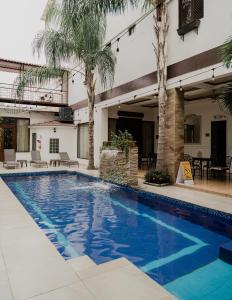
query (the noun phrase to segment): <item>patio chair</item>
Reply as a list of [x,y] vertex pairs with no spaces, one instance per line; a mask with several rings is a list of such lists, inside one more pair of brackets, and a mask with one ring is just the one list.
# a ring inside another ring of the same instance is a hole
[[215,175],[217,173],[224,173],[226,174],[228,170],[229,176],[229,182],[230,180],[230,172],[232,160],[232,157],[228,156],[226,156],[226,165],[224,166],[214,166],[210,168],[210,171]]
[[40,152],[38,151],[31,151],[31,156],[30,167],[33,163],[34,164],[38,166],[47,166],[48,168],[48,163],[46,161],[42,161],[41,158]]
[[4,158],[3,167],[6,168],[16,168],[20,166],[20,163],[16,161],[16,154],[14,149],[4,149]]
[[70,167],[76,165],[79,167],[79,162],[76,160],[70,160],[69,156],[67,152],[60,152],[59,154],[60,158],[60,162],[64,164],[64,165],[68,165]]

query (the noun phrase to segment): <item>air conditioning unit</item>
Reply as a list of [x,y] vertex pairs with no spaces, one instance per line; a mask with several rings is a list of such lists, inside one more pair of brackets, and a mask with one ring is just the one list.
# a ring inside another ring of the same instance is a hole
[[59,109],[59,121],[65,123],[73,123],[73,112],[72,108],[67,107],[63,107]]

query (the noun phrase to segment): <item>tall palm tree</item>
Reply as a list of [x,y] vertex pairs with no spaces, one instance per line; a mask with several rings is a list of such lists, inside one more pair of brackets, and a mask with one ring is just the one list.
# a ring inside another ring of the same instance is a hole
[[[157,78],[159,98],[159,134],[157,154],[157,169],[163,169],[166,167],[165,162],[165,114],[168,96],[167,95],[167,38],[169,26],[168,15],[168,2],[172,0],[144,0],[144,8],[150,7],[154,7],[153,20],[153,24],[156,40],[153,44],[154,46],[155,58],[155,62],[157,69]],[[92,11],[98,14],[105,14],[115,12],[122,12],[130,5],[134,7],[140,4],[142,0],[63,0],[63,7],[64,11],[72,11],[73,15],[77,14],[76,6],[85,13]]]
[[18,96],[22,92],[24,87],[28,85],[41,84],[55,78],[59,78],[63,73],[62,64],[71,60],[82,64],[84,70],[85,82],[87,90],[89,114],[89,169],[94,169],[94,120],[95,88],[98,74],[102,83],[105,88],[108,84],[112,86],[114,78],[116,58],[109,47],[103,47],[105,36],[106,24],[105,15],[99,11],[99,13],[89,9],[84,12],[77,6],[68,8],[52,3],[47,11],[46,18],[48,25],[46,29],[36,35],[33,46],[34,52],[40,55],[41,51],[44,52],[49,66],[36,69],[32,69],[24,73],[18,79]]
[[[219,97],[222,101],[223,101],[224,105],[231,115],[232,113],[232,81],[228,83],[222,91]],[[225,42],[221,49],[222,56],[225,66],[229,69],[232,65],[232,38],[231,38]]]

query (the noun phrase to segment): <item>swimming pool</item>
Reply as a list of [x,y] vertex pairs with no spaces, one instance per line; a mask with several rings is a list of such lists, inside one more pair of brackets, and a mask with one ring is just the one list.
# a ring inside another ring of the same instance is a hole
[[232,216],[202,208],[166,197],[122,187],[101,181],[95,178],[73,172],[53,173],[46,174],[14,174],[3,176],[3,179],[65,259],[73,258],[84,254],[89,256],[98,264],[112,260],[123,256],[127,258],[151,277],[180,299],[227,299],[232,299],[232,266],[223,262],[218,258],[220,246],[232,239]]

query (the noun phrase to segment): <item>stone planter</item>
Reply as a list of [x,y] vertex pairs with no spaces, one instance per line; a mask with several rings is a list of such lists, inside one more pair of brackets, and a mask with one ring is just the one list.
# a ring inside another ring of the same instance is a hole
[[108,149],[102,150],[100,157],[100,165],[99,169],[100,173],[100,178],[116,183],[129,186],[136,187],[138,186],[138,149],[133,142],[130,148],[128,158],[123,151],[117,150],[112,150]]
[[153,186],[160,187],[168,186],[171,184],[169,183],[164,183],[160,184],[147,182],[145,180],[144,184]]

